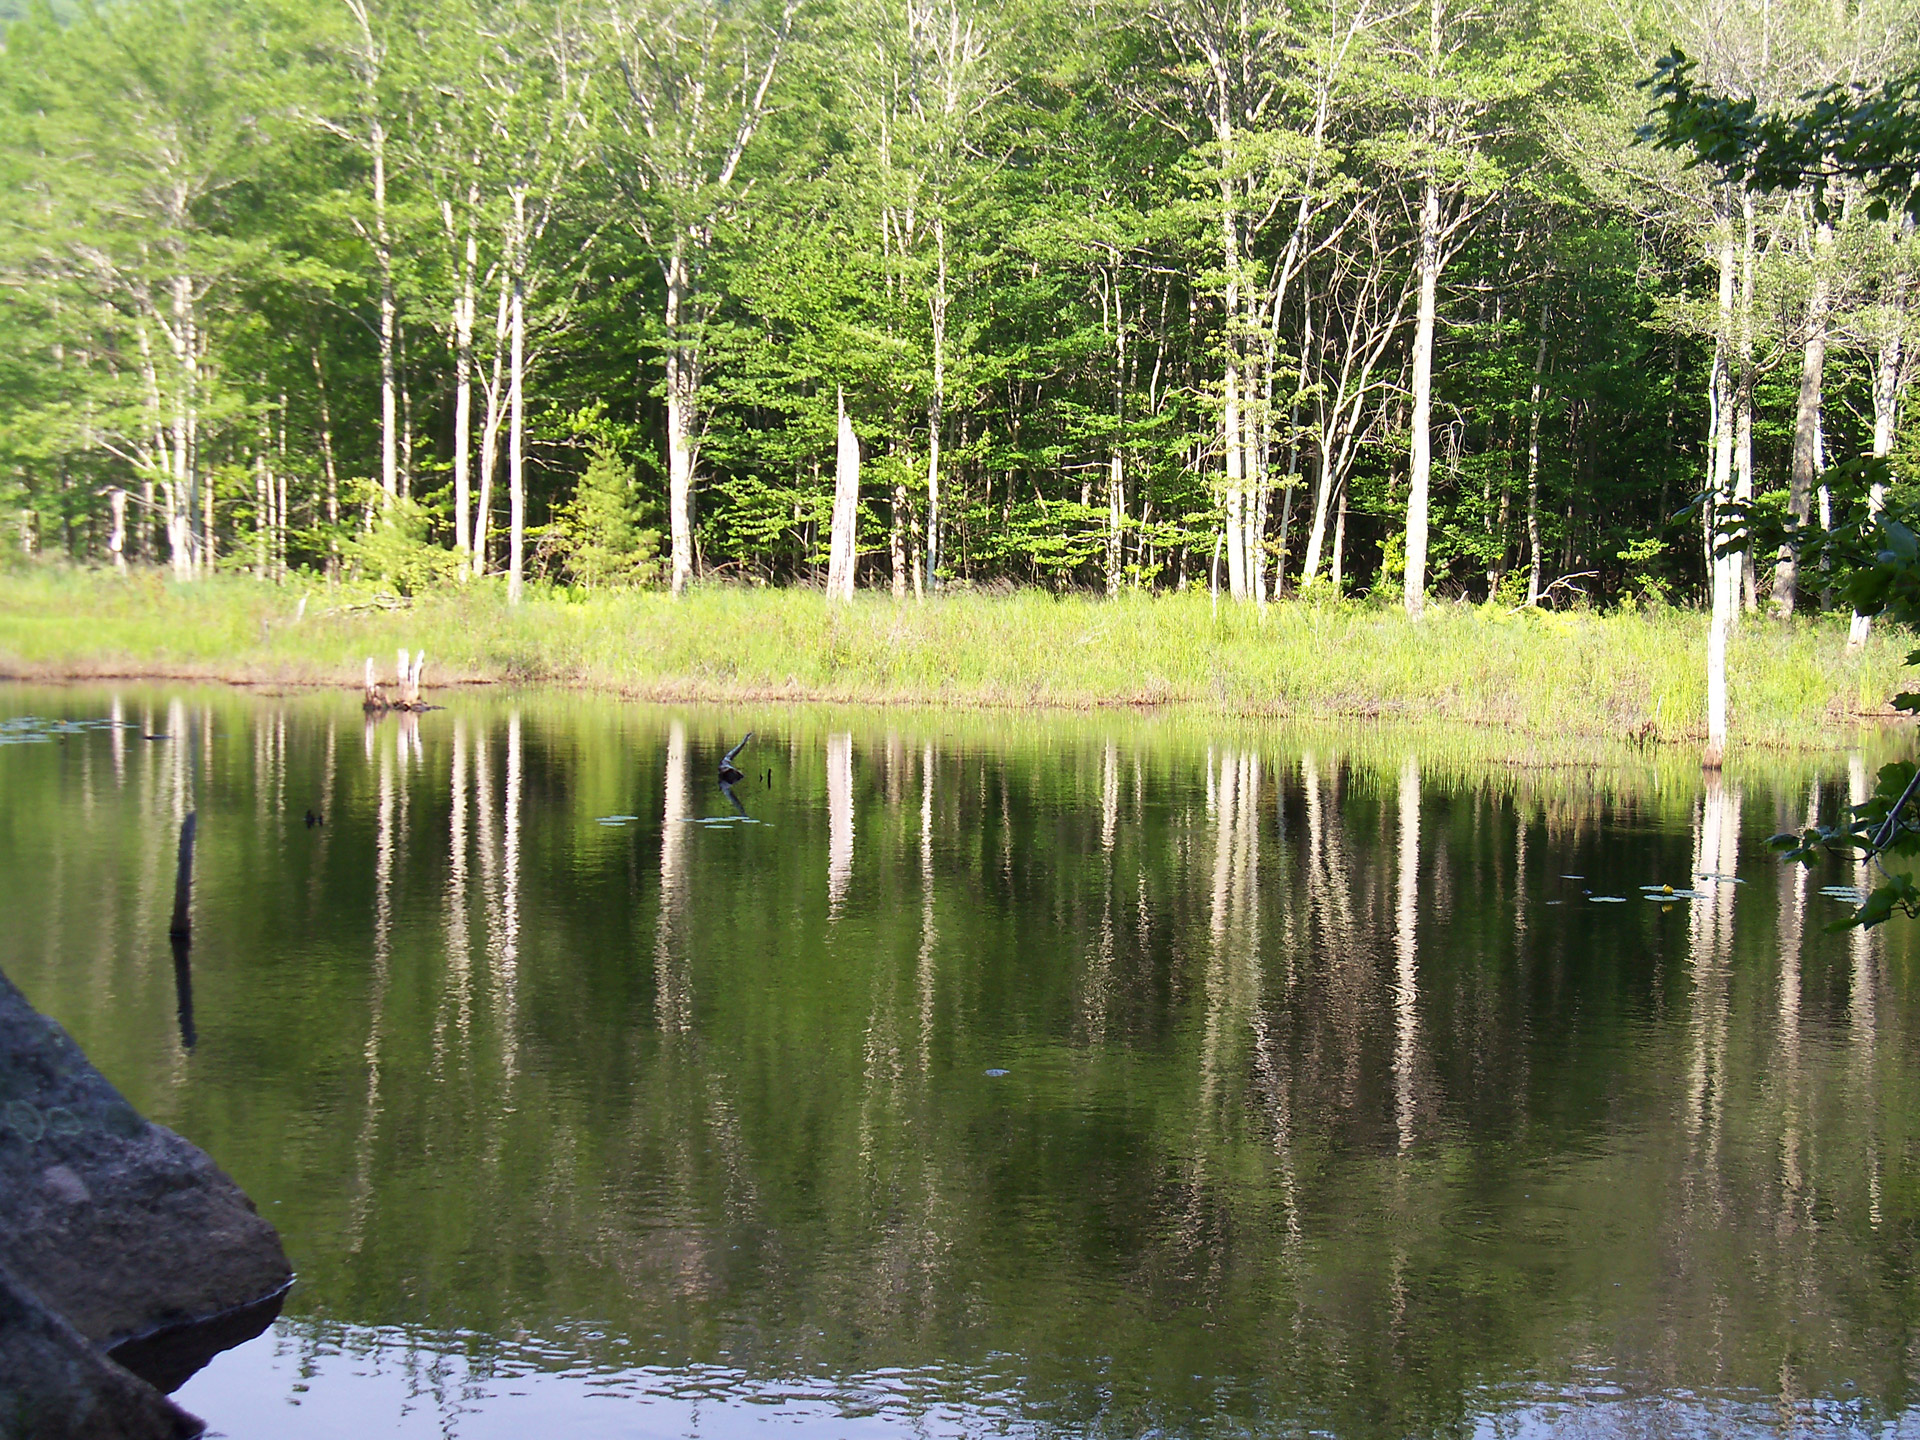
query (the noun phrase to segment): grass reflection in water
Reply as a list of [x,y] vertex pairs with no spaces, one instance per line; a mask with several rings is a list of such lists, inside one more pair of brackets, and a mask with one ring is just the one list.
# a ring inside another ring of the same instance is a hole
[[[1781,868],[1758,841],[1850,802],[1876,758],[1778,759],[1706,785],[1682,756],[1498,766],[1454,738],[1393,731],[1305,732],[1182,719],[945,717],[790,709],[663,710],[563,694],[453,698],[447,711],[364,724],[347,699],[130,688],[1,691],[0,717],[119,721],[0,751],[0,964],[146,1112],[212,1151],[282,1228],[301,1277],[276,1334],[215,1362],[181,1397],[229,1435],[524,1434],[539,1406],[586,1434],[744,1434],[771,1416],[812,1434],[1204,1434],[1864,1428],[1907,1414],[1913,1315],[1915,1044],[1909,935],[1829,935],[1860,875]],[[192,1048],[181,1046],[166,923],[178,816],[198,809]],[[717,761],[750,728],[755,770],[722,795]]]

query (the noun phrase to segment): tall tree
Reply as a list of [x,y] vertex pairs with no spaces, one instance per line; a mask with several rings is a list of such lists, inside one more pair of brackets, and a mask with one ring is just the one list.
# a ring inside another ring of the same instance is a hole
[[1545,84],[1550,74],[1537,48],[1517,39],[1529,28],[1524,10],[1486,8],[1464,0],[1430,0],[1411,16],[1416,22],[1402,44],[1402,68],[1394,79],[1408,107],[1410,123],[1400,164],[1408,177],[1414,231],[1415,323],[1410,366],[1411,418],[1405,541],[1404,607],[1412,617],[1421,615],[1426,595],[1432,457],[1433,366],[1443,271],[1458,254],[1471,221],[1506,180],[1510,163],[1500,149],[1515,124],[1510,107]]
[[663,332],[672,591],[682,594],[693,574],[693,494],[700,441],[703,328],[717,301],[701,288],[702,268],[717,227],[739,203],[744,187],[741,166],[768,112],[773,86],[793,37],[799,0],[617,0],[601,14],[599,27],[608,66],[616,77],[606,88],[612,124],[606,138],[607,163],[630,195],[632,226],[657,259],[664,286]]

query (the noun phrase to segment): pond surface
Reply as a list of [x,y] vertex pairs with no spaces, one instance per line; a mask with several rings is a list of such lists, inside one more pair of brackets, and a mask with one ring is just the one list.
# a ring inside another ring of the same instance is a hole
[[[1877,757],[1774,758],[1707,785],[1684,757],[1489,766],[1448,740],[1386,730],[1315,736],[1226,722],[653,708],[564,694],[451,696],[444,711],[365,724],[351,695],[268,696],[133,686],[0,691],[0,965],[146,1113],[208,1149],[280,1227],[300,1280],[272,1331],[212,1361],[178,1396],[224,1436],[1112,1436],[1912,1433],[1920,1362],[1920,1033],[1913,933],[1829,934],[1855,872],[1782,867],[1763,838],[1848,804]],[[166,937],[179,820],[198,811],[191,974],[177,975]],[[721,756],[750,728],[734,808],[714,778]]]

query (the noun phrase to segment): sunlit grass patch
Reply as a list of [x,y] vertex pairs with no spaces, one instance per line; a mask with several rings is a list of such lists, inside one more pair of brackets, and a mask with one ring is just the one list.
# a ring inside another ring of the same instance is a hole
[[[1520,612],[1439,603],[1417,624],[1396,609],[1357,603],[1222,604],[1216,617],[1207,595],[947,594],[921,602],[862,592],[850,607],[828,607],[820,592],[706,585],[679,601],[656,591],[569,594],[535,588],[516,610],[493,583],[433,593],[385,609],[367,593],[310,584],[277,588],[233,578],[180,586],[151,571],[126,578],[47,567],[0,574],[0,669],[24,677],[148,675],[264,683],[356,684],[368,655],[388,674],[399,646],[428,650],[428,681],[587,685],[646,699],[827,701],[854,704],[1069,708],[1185,706],[1234,715],[1281,718],[1387,718],[1493,727],[1533,736],[1602,735],[1644,742],[1688,742],[1701,734],[1706,618],[1690,610],[1654,609],[1612,614]],[[1829,746],[1860,723],[1885,717],[1911,637],[1877,632],[1859,652],[1845,649],[1845,617],[1748,617],[1729,657],[1735,738],[1768,745]]]

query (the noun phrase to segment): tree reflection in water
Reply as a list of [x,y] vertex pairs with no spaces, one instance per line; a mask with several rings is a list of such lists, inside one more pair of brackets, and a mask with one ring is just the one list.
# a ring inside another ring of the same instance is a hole
[[[335,697],[263,698],[130,688],[7,692],[15,712],[138,717],[182,738],[135,744],[131,729],[0,751],[12,828],[0,833],[1,967],[73,1032],[138,1105],[210,1149],[284,1229],[302,1278],[275,1336],[204,1371],[187,1400],[237,1436],[256,1393],[299,1425],[403,1403],[451,1435],[510,1425],[519,1390],[563,1409],[591,1390],[672,1408],[698,1389],[716,1430],[771,1400],[826,1434],[866,1414],[878,1432],[1451,1434],[1475,1425],[1723,1428],[1891,1421],[1909,1406],[1919,1073],[1910,934],[1832,936],[1825,886],[1859,877],[1780,868],[1756,839],[1861,792],[1874,762],[1780,756],[1705,782],[1691,765],[1635,755],[1567,769],[1485,767],[1426,736],[1289,732],[1209,721],[660,711],[573,696],[455,697],[448,711],[376,722],[337,765]],[[164,922],[179,816],[200,813],[193,967],[197,1047],[182,1048]],[[711,823],[693,772],[751,728],[777,776],[747,781],[755,825]],[[1701,897],[1593,904],[1667,881]]]

